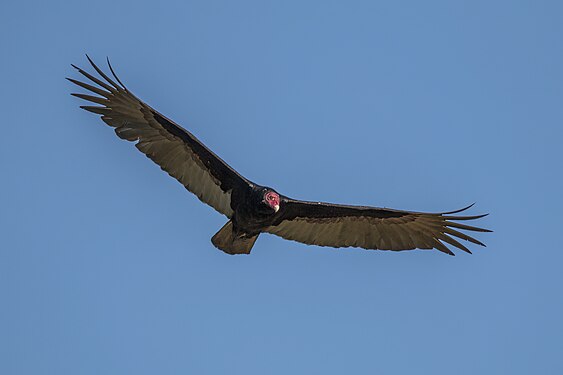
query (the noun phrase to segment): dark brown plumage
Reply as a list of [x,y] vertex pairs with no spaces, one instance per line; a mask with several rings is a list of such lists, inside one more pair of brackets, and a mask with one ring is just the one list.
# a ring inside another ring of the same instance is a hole
[[72,65],[84,76],[97,86],[69,78],[71,82],[99,96],[87,94],[71,94],[98,105],[80,106],[85,110],[101,115],[102,120],[114,129],[119,138],[134,142],[137,148],[204,202],[231,220],[212,238],[213,245],[230,254],[249,254],[260,233],[265,232],[307,244],[334,247],[355,247],[384,250],[437,249],[447,254],[454,255],[446,244],[470,253],[469,249],[456,239],[484,246],[479,240],[459,231],[490,232],[489,230],[467,225],[459,222],[478,219],[486,215],[465,216],[455,215],[469,208],[443,213],[423,213],[362,206],[350,206],[294,200],[278,193],[273,189],[255,184],[242,176],[199,141],[196,137],[137,98],[118,79],[108,61],[108,65],[115,81],[108,76],[87,57],[100,78]]

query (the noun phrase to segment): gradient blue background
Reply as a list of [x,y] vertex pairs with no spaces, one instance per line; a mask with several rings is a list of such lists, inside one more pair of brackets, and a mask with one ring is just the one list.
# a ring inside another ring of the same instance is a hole
[[[563,58],[563,7],[559,1],[241,1],[115,2],[11,1],[0,5],[2,135],[0,200],[0,374],[12,374],[546,374],[563,374],[562,224]],[[101,64],[108,55],[121,78],[136,95],[189,129],[245,176],[297,198],[428,211],[452,210],[477,201],[471,213],[492,213],[478,223],[496,232],[477,236],[489,246],[451,257],[432,250],[396,253],[310,247],[263,234],[250,256],[228,256],[212,247],[210,238],[226,220],[199,201],[94,116],[77,108],[81,101],[68,95],[76,89],[62,78],[79,76],[68,64],[86,65],[85,52]]]

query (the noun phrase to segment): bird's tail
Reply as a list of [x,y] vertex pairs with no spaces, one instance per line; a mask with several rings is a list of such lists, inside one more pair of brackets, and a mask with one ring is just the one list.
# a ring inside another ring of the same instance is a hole
[[259,235],[250,236],[244,233],[237,233],[234,229],[232,221],[230,219],[211,239],[212,243],[219,249],[229,254],[249,254],[258,236]]

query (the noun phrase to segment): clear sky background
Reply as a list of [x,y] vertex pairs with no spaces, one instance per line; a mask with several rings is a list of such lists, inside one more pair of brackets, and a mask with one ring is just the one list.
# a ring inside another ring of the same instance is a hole
[[[5,1],[0,7],[2,135],[0,200],[0,374],[14,374],[554,374],[563,374],[563,252],[561,241],[563,202],[563,4],[559,1],[140,1],[119,2]],[[202,203],[94,116],[77,108],[82,102],[68,94],[76,89],[63,77],[79,77],[69,63],[87,67],[86,52],[102,65],[109,55],[121,79],[135,94],[187,128],[245,176],[295,198],[426,211],[452,210],[477,201],[471,212],[492,214],[478,223],[496,232],[477,236],[489,246],[451,257],[435,251],[385,252],[311,247],[262,234],[250,256],[229,256],[215,249],[209,239],[227,220]]]

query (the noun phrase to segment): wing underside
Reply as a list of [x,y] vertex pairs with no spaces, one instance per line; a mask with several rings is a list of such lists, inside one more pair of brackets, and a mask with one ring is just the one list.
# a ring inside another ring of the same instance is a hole
[[446,245],[471,253],[469,249],[458,240],[464,240],[481,246],[485,246],[482,242],[460,231],[479,232],[490,232],[489,230],[467,225],[459,222],[478,219],[487,215],[462,216],[457,214],[472,206],[456,211],[440,213],[425,213],[366,207],[343,206],[312,202],[289,200],[286,204],[286,213],[277,223],[265,230],[283,238],[313,245],[335,247],[357,247],[367,249],[387,250],[436,249],[451,255],[455,255]]
[[165,171],[181,183],[201,200],[228,217],[232,217],[231,196],[233,190],[247,185],[248,181],[217,156],[188,131],[155,110],[132,94],[119,80],[108,63],[116,82],[109,77],[88,58],[89,62],[101,78],[99,78],[73,65],[90,82],[88,83],[69,78],[68,80],[90,92],[86,94],[78,93],[73,95],[97,105],[80,106],[85,110],[101,115],[101,119],[108,125],[114,128],[116,133],[120,138],[134,142],[136,147]]

